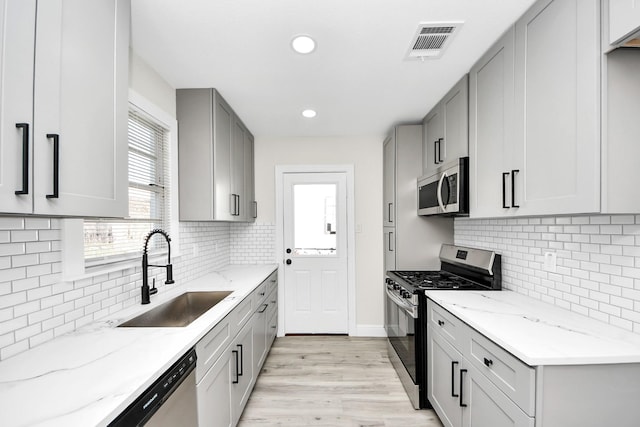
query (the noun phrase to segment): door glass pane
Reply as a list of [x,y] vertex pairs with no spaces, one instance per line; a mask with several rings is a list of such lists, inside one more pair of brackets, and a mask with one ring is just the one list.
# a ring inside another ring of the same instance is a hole
[[298,255],[329,256],[336,256],[336,198],[337,184],[295,184],[293,189],[294,211],[294,254]]

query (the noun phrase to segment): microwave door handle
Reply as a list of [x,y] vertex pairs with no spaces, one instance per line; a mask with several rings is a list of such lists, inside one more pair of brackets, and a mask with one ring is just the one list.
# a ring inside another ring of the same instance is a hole
[[[437,192],[437,197],[438,203],[443,212],[447,209],[442,199],[442,186],[444,181],[447,177],[447,173],[442,173],[442,175],[438,183]],[[448,186],[448,181],[447,184]]]

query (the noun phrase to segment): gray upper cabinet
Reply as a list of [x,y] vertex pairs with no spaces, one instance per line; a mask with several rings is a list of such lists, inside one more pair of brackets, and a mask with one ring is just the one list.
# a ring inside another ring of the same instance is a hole
[[624,41],[638,31],[640,31],[640,2],[637,0],[608,0],[608,5],[609,23],[608,40],[611,45],[616,44]]
[[638,182],[640,182],[640,169],[637,164],[640,153],[640,145],[638,141],[640,130],[640,81],[638,77],[640,68],[640,49],[617,49],[607,54],[604,59],[606,63],[606,74],[603,80],[604,96],[603,104],[602,167],[602,201],[601,212],[606,213],[640,213],[640,198],[636,196]]
[[519,215],[587,213],[599,212],[600,205],[600,2],[596,0],[546,0],[535,3],[516,24],[515,95],[516,133],[515,138],[518,162],[512,168],[520,171],[513,181],[516,187],[514,204],[521,205]]
[[599,2],[595,0],[542,0],[533,5],[472,69],[470,79],[471,217],[591,213],[600,211],[600,37]]
[[460,158],[468,155],[468,77],[466,74],[423,119],[423,175],[430,175],[436,172],[441,166]]
[[2,157],[0,167],[0,213],[30,213],[58,216],[88,216],[125,217],[128,211],[127,138],[128,62],[130,0],[103,0],[88,2],[81,0],[66,0],[37,2],[30,0],[6,0],[1,3],[4,16],[0,25],[4,47],[1,68],[4,82],[1,95],[2,109]]
[[470,183],[470,212],[472,216],[486,217],[504,215],[507,211],[503,206],[506,191],[503,172],[508,170],[514,162],[511,151],[513,141],[514,71],[514,30],[512,26],[471,69],[469,75],[469,91],[470,113],[469,121]]
[[[253,176],[253,137],[229,105],[215,89],[206,88],[202,89],[177,89],[177,112],[179,127],[179,175],[180,197],[180,219],[199,221],[215,220],[222,221],[251,221],[255,218],[251,211],[255,211]],[[250,204],[254,205],[252,210]]]

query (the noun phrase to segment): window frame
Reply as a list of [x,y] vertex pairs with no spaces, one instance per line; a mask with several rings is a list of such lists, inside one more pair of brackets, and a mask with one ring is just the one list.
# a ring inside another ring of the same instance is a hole
[[[170,188],[167,206],[169,217],[169,228],[168,232],[171,238],[172,259],[177,260],[180,255],[179,223],[178,146],[177,120],[145,97],[130,88],[129,93],[128,111],[132,110],[166,129],[168,169]],[[84,257],[84,219],[61,219],[62,259],[62,272],[63,280],[73,280],[121,270],[137,266],[140,262],[139,256],[127,256],[119,260],[114,258],[94,261],[87,263]],[[151,259],[157,258],[161,259],[165,250],[152,255]]]

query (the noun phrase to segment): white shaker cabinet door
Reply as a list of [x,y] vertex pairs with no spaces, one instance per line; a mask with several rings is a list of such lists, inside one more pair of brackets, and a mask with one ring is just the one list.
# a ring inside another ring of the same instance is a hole
[[34,99],[34,116],[35,130],[33,138],[35,179],[34,212],[40,214],[125,217],[128,211],[127,140],[128,56],[130,9],[130,0],[46,0],[38,3],[35,62]]
[[514,147],[521,151],[515,153],[514,169],[519,170],[514,180],[516,204],[520,206],[518,215],[562,214],[599,212],[600,205],[600,2],[596,0],[548,0],[537,2],[516,24],[515,96],[516,128]]
[[31,179],[32,165],[32,141],[31,137],[33,130],[32,110],[33,88],[33,55],[35,31],[36,0],[1,0],[0,5],[0,79],[2,83],[0,87],[0,213],[32,213],[33,184]]
[[463,412],[463,418],[462,427],[534,427],[535,419],[529,416],[494,385],[488,378],[471,366],[461,372],[463,377],[460,383],[464,385],[461,391],[462,396],[461,401],[465,408]]
[[513,139],[514,77],[514,31],[511,27],[471,69],[469,75],[469,142],[470,166],[470,216],[475,217],[502,216],[508,213],[511,205],[510,188],[510,175],[513,163],[511,157]]
[[438,103],[425,117],[423,121],[423,175],[431,175],[435,173],[440,165],[443,153],[444,118],[444,114],[442,110],[442,103]]

